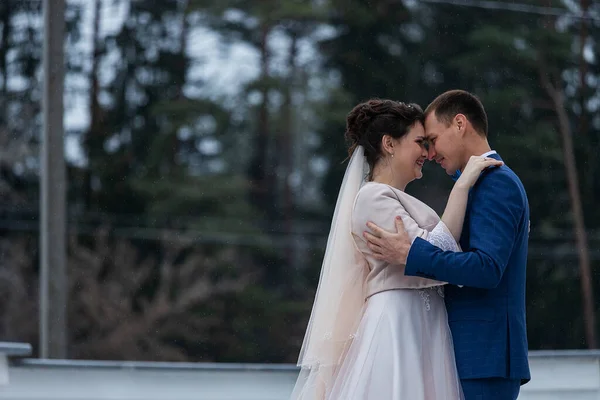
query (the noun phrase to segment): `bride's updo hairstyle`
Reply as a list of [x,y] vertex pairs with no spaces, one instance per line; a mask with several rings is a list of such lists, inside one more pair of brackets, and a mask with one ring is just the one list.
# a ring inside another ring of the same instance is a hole
[[369,168],[368,180],[372,180],[372,175],[375,164],[382,156],[382,139],[385,134],[397,139],[404,137],[415,123],[424,123],[424,113],[419,105],[412,103],[408,104],[386,99],[371,99],[354,107],[347,116],[345,138],[349,145],[349,157],[358,146],[362,145]]

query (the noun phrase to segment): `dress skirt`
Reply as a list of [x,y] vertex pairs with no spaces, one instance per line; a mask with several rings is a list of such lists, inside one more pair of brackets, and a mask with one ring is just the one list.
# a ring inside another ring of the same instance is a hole
[[454,351],[441,287],[422,289],[399,289],[386,291],[375,294],[368,299],[363,317],[356,335],[338,372],[331,390],[327,396],[328,400],[459,400],[463,397],[455,363]]

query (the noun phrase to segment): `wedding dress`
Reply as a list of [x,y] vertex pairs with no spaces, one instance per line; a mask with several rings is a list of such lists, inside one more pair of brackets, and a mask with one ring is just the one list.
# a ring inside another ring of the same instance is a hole
[[357,197],[352,218],[352,230],[358,248],[365,256],[369,265],[369,274],[367,278],[367,297],[363,315],[353,341],[336,376],[331,392],[327,396],[328,400],[455,400],[463,398],[455,364],[453,346],[444,303],[442,282],[403,275],[403,265],[390,265],[374,259],[362,236],[367,221],[372,221],[384,229],[393,230],[394,216],[400,214],[411,238],[420,236],[444,250],[460,251],[451,234],[433,211],[422,202],[394,188],[378,183],[367,183],[360,191]]
[[445,250],[461,251],[453,237],[435,212],[424,203],[395,188],[375,182],[364,183],[365,165],[363,149],[359,146],[353,155],[345,174],[334,214],[314,304],[298,363],[301,369],[290,400],[461,400],[463,396],[455,364],[453,347],[443,296],[443,282],[417,277],[404,276],[404,265],[391,265],[374,258],[362,234],[369,220],[389,231],[395,230],[394,218],[400,214],[410,238],[420,237]]

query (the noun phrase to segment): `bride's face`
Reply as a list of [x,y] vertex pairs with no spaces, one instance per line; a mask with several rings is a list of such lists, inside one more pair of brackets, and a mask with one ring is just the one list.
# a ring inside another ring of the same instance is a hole
[[395,138],[395,152],[392,160],[392,168],[396,173],[404,178],[403,180],[407,183],[415,179],[420,179],[422,176],[422,168],[427,156],[427,151],[425,147],[425,133],[423,125],[419,122],[412,126],[407,134],[399,140]]

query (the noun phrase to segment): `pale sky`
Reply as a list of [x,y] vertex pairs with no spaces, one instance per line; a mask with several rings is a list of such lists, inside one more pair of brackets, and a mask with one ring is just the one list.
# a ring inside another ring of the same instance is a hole
[[[202,27],[191,29],[188,50],[190,55],[194,61],[194,66],[189,72],[190,78],[203,80],[207,83],[204,88],[210,93],[221,96],[235,96],[239,91],[241,85],[255,78],[259,72],[258,66],[259,56],[255,50],[241,43],[235,43],[225,46],[221,45],[217,35]],[[68,88],[75,86],[77,90],[65,94],[65,130],[81,131],[89,125],[88,102],[89,79],[85,76],[69,74],[66,78]],[[120,28],[126,14],[126,5],[113,5],[112,2],[104,1],[100,26],[101,36],[117,32]],[[91,59],[92,24],[94,11],[91,2],[83,0],[68,0],[69,2],[84,3],[84,12],[81,24],[82,36],[79,50]],[[71,162],[81,164],[83,157],[79,143],[81,138],[76,135],[67,135],[65,139],[65,150],[67,159]],[[101,69],[105,73],[100,77],[107,80],[111,79],[111,69],[110,64],[118,60],[108,55]],[[86,64],[86,73],[90,67]],[[188,95],[200,95],[195,92]]]

